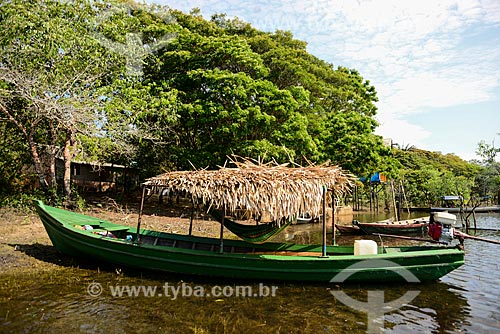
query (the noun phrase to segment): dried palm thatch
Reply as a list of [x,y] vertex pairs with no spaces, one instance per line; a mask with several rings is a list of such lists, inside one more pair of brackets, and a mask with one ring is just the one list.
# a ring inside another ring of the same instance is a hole
[[312,164],[306,167],[288,167],[288,164],[279,164],[275,162],[263,163],[248,159],[241,161],[230,159],[235,168],[221,167],[217,170],[178,171],[169,172],[147,179],[143,186],[150,188],[167,188],[175,191],[188,192],[195,198],[201,199],[204,204],[219,209],[225,207],[230,213],[238,209],[246,209],[256,216],[260,216],[267,212],[273,221],[284,217],[289,218],[295,216],[301,212],[307,212],[315,216],[319,216],[323,197],[323,187],[332,190],[337,194],[342,194],[349,191],[354,181],[354,177],[350,174],[343,172],[340,167],[326,164],[316,166]]

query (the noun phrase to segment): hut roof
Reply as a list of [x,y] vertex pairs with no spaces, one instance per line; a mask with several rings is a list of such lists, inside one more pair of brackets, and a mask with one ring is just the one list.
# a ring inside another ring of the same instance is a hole
[[204,204],[211,207],[220,208],[226,207],[229,212],[238,209],[245,209],[256,215],[269,214],[273,220],[285,217],[291,217],[301,212],[307,212],[317,217],[320,213],[323,194],[323,186],[334,190],[338,195],[349,191],[355,177],[348,173],[343,172],[340,167],[326,164],[317,166],[311,165],[304,167],[288,167],[288,164],[278,164],[274,162],[263,163],[247,159],[239,162],[233,159],[229,162],[236,167],[220,167],[216,170],[175,171],[169,172],[147,179],[144,185],[148,187],[167,188],[176,191],[185,191],[202,200]]

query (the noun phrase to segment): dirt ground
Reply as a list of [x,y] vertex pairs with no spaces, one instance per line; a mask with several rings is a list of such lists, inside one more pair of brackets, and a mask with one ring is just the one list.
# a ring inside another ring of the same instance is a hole
[[[57,252],[53,246],[38,216],[34,211],[24,210],[24,211],[6,208],[0,208],[0,272],[5,273],[19,271],[42,270],[49,270],[60,263],[61,265],[70,260]],[[141,226],[147,229],[183,234],[188,234],[189,230],[191,211],[190,206],[181,204],[158,204],[156,200],[151,200],[146,203]],[[86,209],[82,211],[75,209],[71,210],[110,221],[118,224],[136,226],[138,217],[138,204],[128,204],[122,205],[110,198],[88,200]],[[220,232],[220,223],[211,220],[207,215],[196,214],[193,220],[193,227],[192,234],[198,236],[218,237]],[[225,238],[236,238],[233,234],[226,230],[224,234]]]

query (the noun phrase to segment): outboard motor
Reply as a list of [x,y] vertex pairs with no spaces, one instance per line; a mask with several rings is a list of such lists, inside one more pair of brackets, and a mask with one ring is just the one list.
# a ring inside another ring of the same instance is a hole
[[450,214],[446,212],[435,212],[431,214],[428,234],[434,240],[442,242],[449,243],[453,240],[454,234],[454,229],[456,222],[456,215]]

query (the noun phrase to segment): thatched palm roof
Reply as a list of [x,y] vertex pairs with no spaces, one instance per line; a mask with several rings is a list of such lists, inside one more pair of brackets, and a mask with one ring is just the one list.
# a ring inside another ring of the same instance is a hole
[[166,188],[176,191],[185,191],[202,200],[205,205],[217,208],[225,206],[228,211],[234,211],[238,209],[245,209],[258,216],[267,213],[275,220],[284,217],[292,217],[301,212],[307,212],[317,217],[320,213],[324,186],[340,194],[348,191],[354,180],[353,176],[342,171],[341,167],[328,165],[301,167],[289,167],[285,164],[269,163],[264,164],[246,159],[242,162],[231,160],[235,168],[221,167],[217,170],[178,171],[169,172],[147,179],[144,185],[151,188]]

